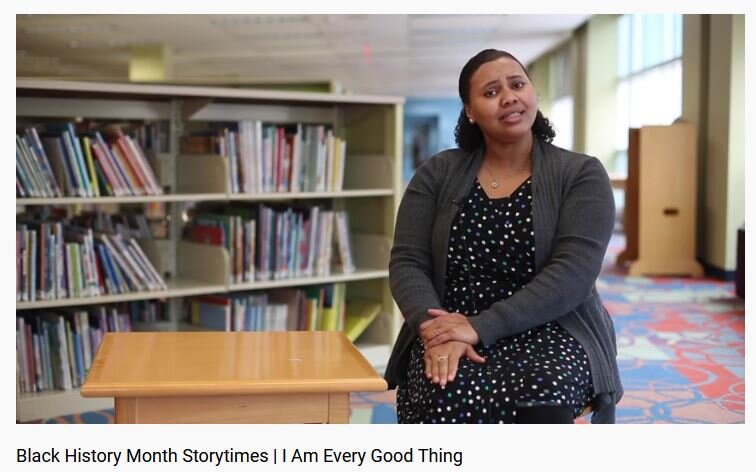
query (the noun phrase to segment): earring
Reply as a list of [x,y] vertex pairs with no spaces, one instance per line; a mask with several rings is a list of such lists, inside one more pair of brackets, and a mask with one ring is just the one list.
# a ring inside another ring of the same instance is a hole
[[474,120],[472,118],[468,118],[470,124],[474,124]]

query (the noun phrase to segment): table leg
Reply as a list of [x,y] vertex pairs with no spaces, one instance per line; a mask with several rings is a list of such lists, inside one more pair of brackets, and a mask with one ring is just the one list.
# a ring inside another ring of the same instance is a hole
[[349,393],[331,393],[329,396],[329,402],[328,423],[339,424],[348,424],[350,412],[349,403]]
[[114,399],[115,419],[115,424],[133,424],[137,423],[137,398],[121,398],[117,397]]

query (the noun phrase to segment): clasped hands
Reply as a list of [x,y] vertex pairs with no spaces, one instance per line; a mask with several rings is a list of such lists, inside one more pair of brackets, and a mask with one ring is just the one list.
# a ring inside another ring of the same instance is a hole
[[420,326],[420,335],[423,341],[425,349],[424,361],[426,377],[445,388],[446,383],[454,380],[457,372],[460,359],[464,356],[477,363],[484,363],[485,359],[476,352],[473,346],[480,341],[478,334],[471,326],[467,317],[459,313],[451,313],[441,309],[430,309],[426,312],[435,319],[423,322]]

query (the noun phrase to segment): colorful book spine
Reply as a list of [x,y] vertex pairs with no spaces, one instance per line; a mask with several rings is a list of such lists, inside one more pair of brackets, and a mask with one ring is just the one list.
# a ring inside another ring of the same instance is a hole
[[98,176],[95,168],[94,161],[92,153],[91,144],[92,144],[90,138],[86,136],[82,137],[81,138],[83,150],[86,160],[87,166],[88,172],[89,170],[90,181],[93,193],[93,196],[98,197],[102,195],[99,188]]

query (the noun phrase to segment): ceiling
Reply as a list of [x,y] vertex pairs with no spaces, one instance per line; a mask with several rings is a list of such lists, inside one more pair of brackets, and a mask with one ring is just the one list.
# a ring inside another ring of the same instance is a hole
[[161,50],[172,81],[240,84],[259,82],[337,82],[346,92],[414,97],[455,97],[459,71],[466,61],[479,50],[491,47],[509,51],[526,64],[561,43],[591,15],[290,15],[16,15],[16,76],[128,81],[133,49],[152,47]]

